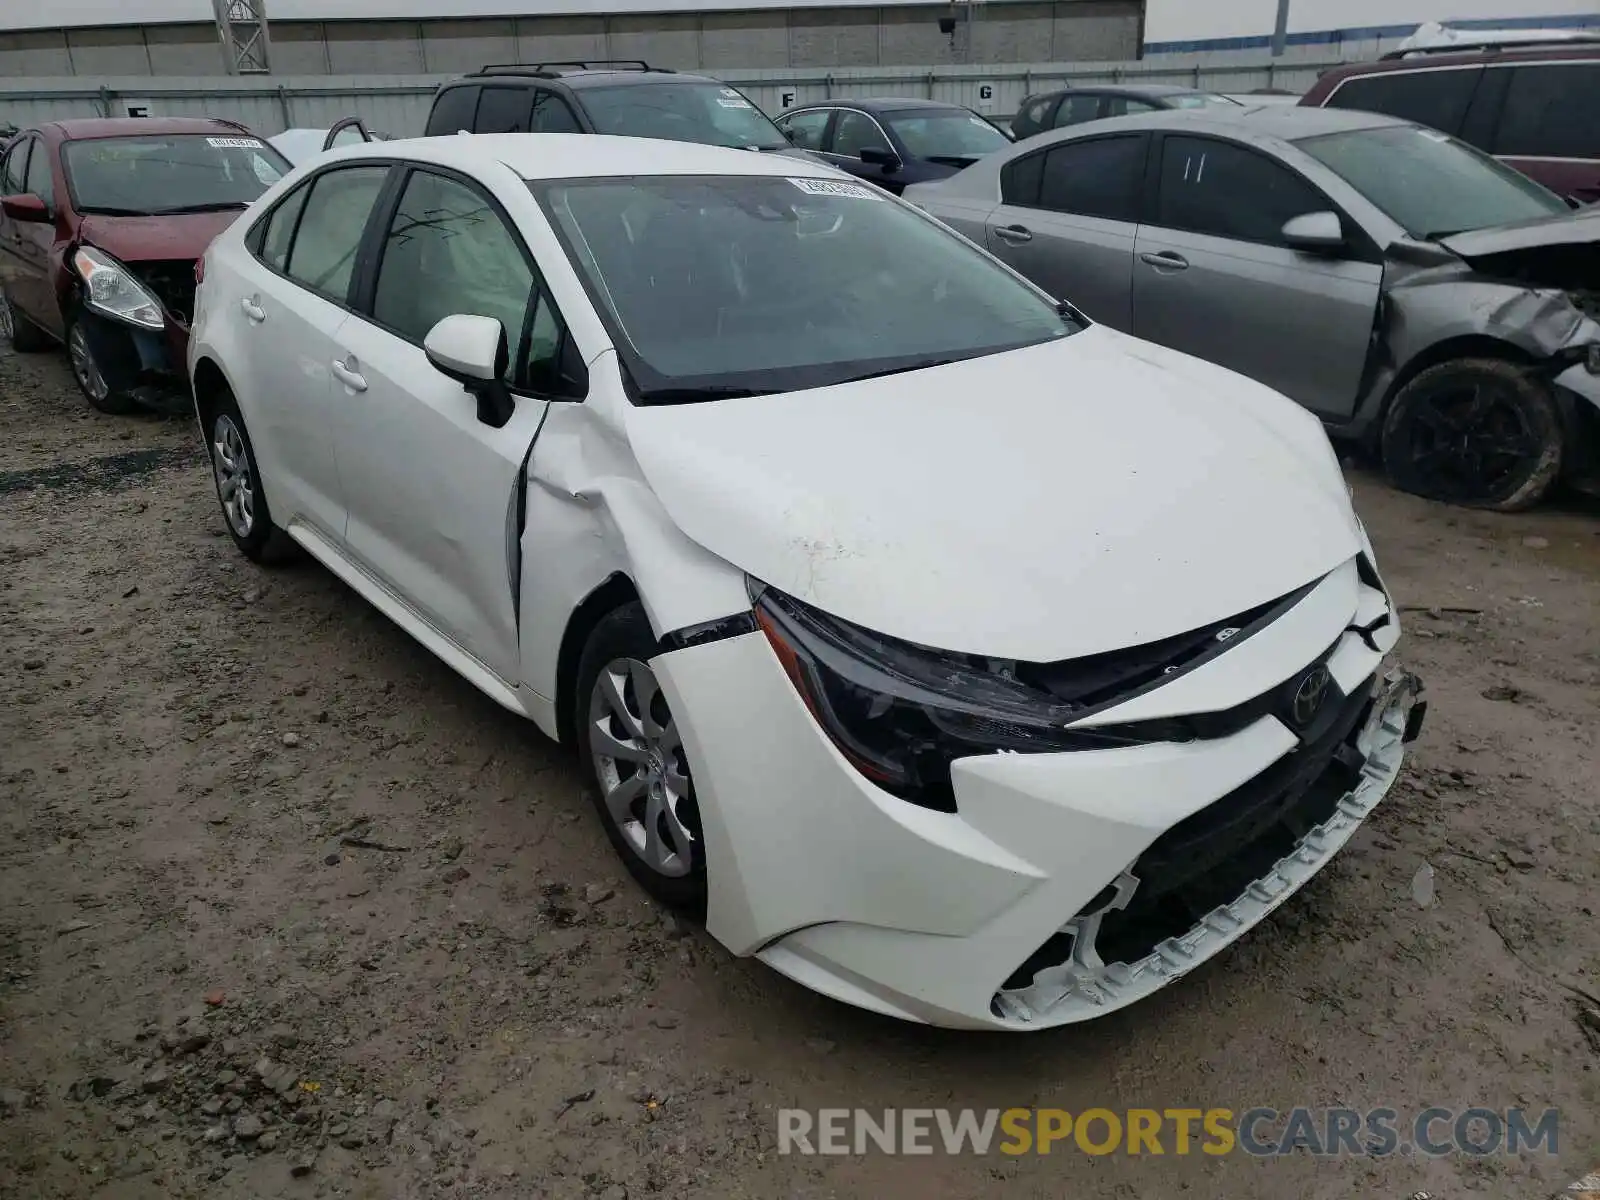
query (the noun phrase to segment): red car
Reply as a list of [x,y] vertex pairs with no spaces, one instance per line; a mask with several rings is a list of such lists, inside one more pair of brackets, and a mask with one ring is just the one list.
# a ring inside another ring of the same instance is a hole
[[1495,156],[1577,205],[1600,201],[1600,48],[1593,39],[1538,43],[1506,43],[1394,52],[1377,61],[1343,66],[1326,71],[1300,101],[1302,105],[1352,108],[1399,117],[1436,128]]
[[66,345],[75,378],[91,406],[110,414],[183,403],[173,385],[182,383],[195,286],[195,264],[213,238],[292,167],[279,152],[242,126],[218,119],[138,119],[56,121],[19,133],[0,159],[0,333],[19,351],[44,350],[57,343]]

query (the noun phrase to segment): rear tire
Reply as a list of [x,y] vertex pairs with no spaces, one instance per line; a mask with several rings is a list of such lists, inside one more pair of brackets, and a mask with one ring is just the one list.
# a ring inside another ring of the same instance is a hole
[[65,341],[73,377],[88,403],[99,412],[109,415],[130,415],[140,411],[141,407],[131,394],[110,388],[77,313],[70,313],[66,319]]
[[706,860],[702,827],[685,746],[650,663],[658,648],[642,605],[636,600],[605,615],[591,632],[582,655],[573,692],[573,727],[605,832],[630,873],[653,896],[672,907],[703,919],[707,897]]
[[17,353],[35,353],[49,349],[54,344],[49,335],[22,315],[10,301],[8,296],[0,289],[0,334]]
[[1430,499],[1505,512],[1530,508],[1545,495],[1561,473],[1565,435],[1560,412],[1550,388],[1526,368],[1501,359],[1465,358],[1441,363],[1422,371],[1395,397],[1382,423],[1381,450],[1385,471],[1397,488]]
[[225,390],[208,409],[206,436],[219,502],[227,529],[238,550],[248,558],[265,566],[294,558],[295,542],[274,524],[249,435],[234,397]]

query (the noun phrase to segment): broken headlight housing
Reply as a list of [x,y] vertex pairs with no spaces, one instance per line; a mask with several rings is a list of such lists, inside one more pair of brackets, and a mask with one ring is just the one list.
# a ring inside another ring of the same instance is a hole
[[770,587],[753,584],[755,619],[813,717],[851,765],[874,784],[908,801],[942,811],[956,811],[949,770],[952,759],[1006,750],[1028,752],[1074,749],[1109,743],[1089,733],[1069,733],[1063,726],[1085,710],[1014,678],[1015,663],[933,649],[878,634],[821,612]]
[[145,329],[161,330],[165,326],[165,318],[158,300],[122,265],[105,253],[90,246],[80,246],[72,256],[73,267],[83,282],[87,304],[93,309],[105,315]]

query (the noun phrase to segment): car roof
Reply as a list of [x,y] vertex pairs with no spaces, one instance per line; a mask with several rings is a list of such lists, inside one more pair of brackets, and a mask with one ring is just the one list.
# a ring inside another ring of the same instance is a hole
[[641,62],[638,66],[579,65],[575,63],[513,64],[488,66],[444,85],[450,87],[468,84],[501,83],[557,82],[575,90],[595,86],[637,85],[666,83],[723,84],[711,77],[648,65]]
[[98,139],[150,135],[199,134],[226,131],[234,135],[256,136],[243,125],[215,118],[84,118],[63,120],[47,123],[64,140]]
[[1187,94],[1217,94],[1206,89],[1197,89],[1182,85],[1152,82],[1139,84],[1087,83],[1079,85],[1070,85],[1042,95],[1068,94],[1075,92],[1094,92],[1140,96],[1163,96]]
[[826,100],[814,101],[794,107],[797,109],[844,107],[857,109],[870,113],[882,113],[921,109],[969,112],[965,106],[926,98],[906,97],[874,97],[868,98],[838,97]]
[[1414,124],[1401,118],[1351,109],[1313,107],[1279,104],[1244,104],[1233,107],[1218,106],[1201,109],[1171,109],[1073,125],[1057,132],[1072,130],[1099,131],[1115,126],[1126,129],[1174,129],[1273,138],[1289,141],[1325,134]]
[[1600,59],[1600,45],[1590,40],[1542,44],[1504,43],[1477,49],[1463,48],[1459,50],[1421,49],[1407,52],[1404,57],[1385,57],[1377,61],[1346,64],[1328,69],[1319,76],[1317,91],[1325,84],[1354,76],[1395,72],[1413,72],[1426,69],[1491,63],[1563,61]]
[[455,167],[470,174],[474,168],[498,162],[527,180],[660,175],[730,175],[849,178],[845,173],[813,159],[661,139],[563,133],[498,133],[494,134],[461,134],[369,143],[332,150],[319,163],[360,157],[401,158]]

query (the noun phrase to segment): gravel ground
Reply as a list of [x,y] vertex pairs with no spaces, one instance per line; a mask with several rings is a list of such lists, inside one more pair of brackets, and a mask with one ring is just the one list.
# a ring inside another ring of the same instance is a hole
[[[57,357],[0,355],[0,1197],[182,1197],[877,1197],[1064,1196],[1392,1197],[1551,1196],[1600,1162],[1600,812],[1595,729],[1600,690],[1600,525],[1593,510],[1556,508],[1513,518],[1451,510],[1398,495],[1358,474],[1355,492],[1409,626],[1400,657],[1430,684],[1431,722],[1395,792],[1334,865],[1237,947],[1149,1001],[1089,1025],[1028,1037],[958,1035],[899,1025],[817,998],[656,910],[615,862],[568,755],[470,688],[314,563],[264,573],[233,552],[188,422],[90,414]],[[1065,1107],[1524,1106],[1562,1110],[1558,1157],[1318,1160],[1191,1156],[803,1157],[776,1153],[779,1107]],[[1413,883],[1427,863],[1436,899],[1422,908]]]

